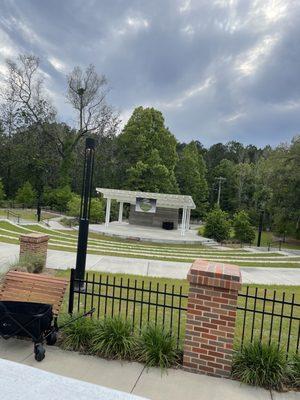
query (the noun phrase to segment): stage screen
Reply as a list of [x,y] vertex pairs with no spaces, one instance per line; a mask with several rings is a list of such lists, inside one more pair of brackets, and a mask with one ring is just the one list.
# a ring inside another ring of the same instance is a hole
[[138,197],[137,196],[136,201],[135,211],[139,212],[150,213],[155,213],[156,211],[156,199],[152,199],[146,198]]

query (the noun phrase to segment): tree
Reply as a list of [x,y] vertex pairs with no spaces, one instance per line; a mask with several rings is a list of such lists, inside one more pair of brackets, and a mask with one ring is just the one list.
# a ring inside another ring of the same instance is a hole
[[198,150],[195,143],[191,142],[190,144],[186,145],[179,156],[179,160],[175,169],[175,173],[181,194],[191,195],[195,202],[197,209],[192,213],[200,217],[204,216],[207,205],[208,189],[207,182],[205,177],[206,171],[205,163],[201,154]]
[[94,65],[89,65],[84,72],[79,66],[75,67],[71,73],[67,77],[68,84],[67,99],[76,112],[79,124],[79,128],[75,136],[73,141],[70,145],[71,149],[74,149],[79,141],[88,133],[95,133],[101,135],[111,134],[115,132],[119,123],[118,115],[114,112],[113,108],[106,103],[106,96],[108,92],[106,76],[97,74]]
[[[137,189],[134,184],[143,185],[144,190],[152,190],[149,188],[157,187],[159,191],[173,193],[178,193],[178,188],[175,177],[174,170],[178,157],[176,151],[176,139],[164,125],[164,119],[162,113],[152,108],[137,107],[134,111],[122,132],[117,139],[117,145],[119,180],[119,185],[129,189]],[[163,183],[158,181],[162,179]]]
[[33,189],[32,184],[28,181],[26,182],[25,182],[23,186],[19,188],[17,192],[16,199],[15,199],[17,203],[22,204],[27,207],[33,207],[36,202],[36,193]]
[[219,208],[215,208],[214,210],[207,214],[205,227],[204,230],[204,237],[212,238],[219,242],[229,239],[230,235],[230,223],[228,219],[228,214],[224,211],[220,210]]
[[248,215],[245,211],[240,211],[234,215],[233,221],[233,225],[235,234],[235,238],[242,242],[243,243],[252,243],[255,238],[255,231],[250,222],[250,219]]
[[0,204],[2,203],[5,198],[5,194],[4,187],[1,177],[0,180]]

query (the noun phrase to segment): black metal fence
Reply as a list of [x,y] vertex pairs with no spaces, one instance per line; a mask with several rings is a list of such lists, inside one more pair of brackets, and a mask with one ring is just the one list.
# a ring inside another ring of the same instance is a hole
[[162,285],[158,283],[154,284],[150,281],[140,281],[122,277],[97,275],[93,273],[87,273],[84,281],[75,278],[75,270],[71,269],[71,273],[69,303],[69,313],[78,312],[85,312],[94,307],[96,310],[93,317],[98,319],[108,317],[120,316],[130,321],[134,331],[139,333],[149,323],[162,326],[173,334],[177,341],[177,346],[180,347],[184,336],[186,315],[187,295],[183,293],[182,286],[176,287],[173,285]]
[[235,336],[241,348],[246,343],[258,340],[269,344],[273,343],[288,353],[299,353],[300,331],[300,303],[295,302],[295,294],[290,294],[280,291],[257,288],[247,286],[245,290],[239,293],[239,299],[237,317],[236,332]]
[[[163,326],[166,330],[170,330],[177,340],[178,348],[182,344],[185,333],[187,302],[187,287],[155,283],[150,280],[135,280],[124,277],[87,273],[84,281],[75,279],[75,270],[71,270],[69,305],[69,313],[78,312],[85,312],[95,306],[94,318],[100,318],[120,316],[132,322],[133,331],[140,332],[143,327],[150,323]],[[257,340],[267,343],[273,343],[288,353],[298,353],[300,341],[300,303],[295,302],[295,294],[290,294],[280,291],[251,287],[246,287],[239,293],[235,337],[235,347],[241,347],[245,344]],[[78,289],[83,286],[84,291]]]

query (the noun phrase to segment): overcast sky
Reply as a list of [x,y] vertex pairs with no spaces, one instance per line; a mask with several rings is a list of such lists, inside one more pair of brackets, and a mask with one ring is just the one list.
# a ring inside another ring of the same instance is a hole
[[30,52],[40,57],[47,89],[58,111],[59,119],[73,124],[74,117],[65,100],[66,82],[65,76],[76,64],[84,67],[91,63],[96,65],[98,71],[106,75],[110,86],[109,102],[119,111],[124,124],[136,106],[152,106],[162,111],[167,125],[180,141],[199,140],[206,145],[233,140],[260,145],[269,144],[273,145],[287,141],[300,132],[300,0],[294,0],[97,0],[0,0],[0,73],[5,74],[4,64],[7,57],[14,57],[21,52]]

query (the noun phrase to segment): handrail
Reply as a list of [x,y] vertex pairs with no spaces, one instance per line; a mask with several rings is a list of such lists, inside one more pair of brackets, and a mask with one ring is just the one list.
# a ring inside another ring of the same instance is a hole
[[8,221],[10,219],[10,215],[11,215],[16,218],[17,218],[17,222],[19,225],[20,221],[20,214],[15,213],[10,210],[7,210],[7,217]]
[[279,252],[280,250],[281,252],[283,240],[281,239],[277,240],[271,242],[268,242],[268,251],[270,251],[271,247],[272,244],[274,243],[278,243]]

